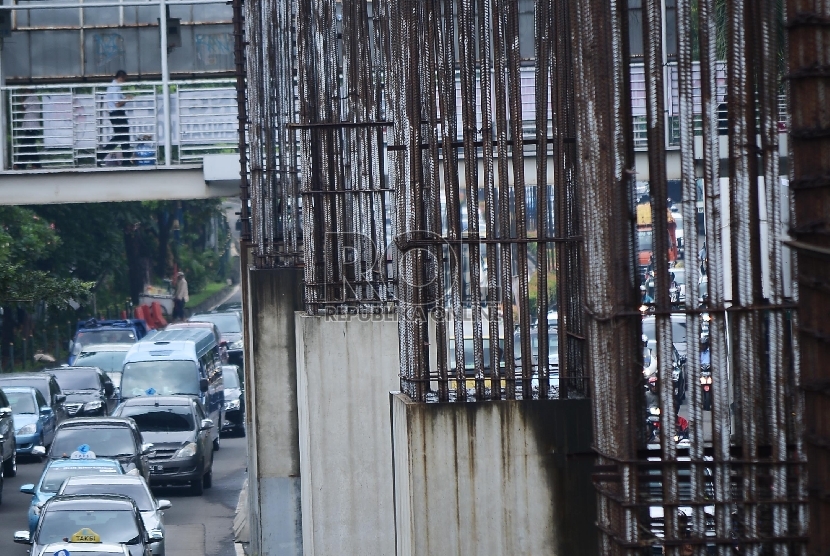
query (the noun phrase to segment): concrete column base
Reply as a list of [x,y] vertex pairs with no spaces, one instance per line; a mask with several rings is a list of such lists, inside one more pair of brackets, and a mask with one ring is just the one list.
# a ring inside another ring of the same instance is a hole
[[597,553],[595,524],[596,512],[595,492],[590,478],[593,462],[591,409],[590,400],[554,400],[471,403],[415,403],[402,393],[391,393],[395,494],[397,556],[415,556],[592,555]]
[[299,556],[303,554],[300,490],[300,471],[294,314],[302,305],[302,269],[283,268],[270,270],[247,269],[246,326],[246,408],[248,412],[249,494],[251,553],[257,556]]
[[399,345],[397,320],[387,317],[369,321],[363,316],[312,316],[296,313],[297,347],[297,366],[302,504],[303,546],[305,556],[355,555],[392,556],[395,552],[395,539],[391,433],[388,399],[390,391],[399,389]]

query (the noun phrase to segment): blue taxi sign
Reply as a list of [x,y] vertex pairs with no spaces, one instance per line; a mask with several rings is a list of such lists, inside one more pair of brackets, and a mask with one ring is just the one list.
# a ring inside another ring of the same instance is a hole
[[147,389],[146,392],[147,395],[151,395],[151,396],[156,394],[156,390],[155,389],[151,387],[152,388]]
[[55,552],[54,552],[53,556],[71,556],[70,552],[66,549],[62,549]]
[[71,454],[70,459],[76,460],[89,459],[96,459],[95,453],[93,452],[88,444],[82,444]]

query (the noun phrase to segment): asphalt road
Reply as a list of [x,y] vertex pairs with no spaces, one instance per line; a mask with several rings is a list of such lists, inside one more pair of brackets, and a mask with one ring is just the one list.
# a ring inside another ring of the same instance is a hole
[[[223,438],[220,450],[215,453],[213,477],[213,486],[201,497],[193,496],[181,489],[167,488],[154,490],[157,497],[171,500],[173,507],[165,512],[167,547],[167,556],[235,556],[232,529],[232,524],[239,495],[246,473],[246,442],[244,438]],[[31,497],[18,491],[22,484],[36,482],[42,470],[42,463],[19,462],[17,477],[5,479],[2,503],[0,507],[0,556],[24,556],[28,553],[27,546],[13,544],[13,531],[27,529],[27,513]]]

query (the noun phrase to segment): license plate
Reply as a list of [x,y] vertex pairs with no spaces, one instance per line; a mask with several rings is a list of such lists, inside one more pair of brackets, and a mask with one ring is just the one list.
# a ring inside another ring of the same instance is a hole
[[161,465],[151,465],[150,468],[150,472],[154,474],[163,473],[164,469],[165,468]]

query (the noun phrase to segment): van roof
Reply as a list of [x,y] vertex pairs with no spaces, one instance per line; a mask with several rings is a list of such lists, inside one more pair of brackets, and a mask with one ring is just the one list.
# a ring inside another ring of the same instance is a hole
[[196,360],[202,355],[216,346],[216,340],[212,330],[203,328],[188,328],[190,329],[166,330],[141,340],[132,347],[125,357],[125,363],[130,362],[154,360],[160,358],[169,359]]
[[126,354],[124,363],[143,361],[149,361],[158,359],[179,360],[187,360],[196,361],[198,358],[196,352],[196,344],[192,341],[180,341],[172,342],[162,341],[158,342],[150,341],[136,343],[132,349]]

